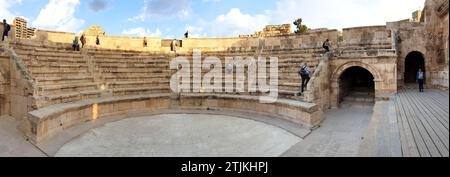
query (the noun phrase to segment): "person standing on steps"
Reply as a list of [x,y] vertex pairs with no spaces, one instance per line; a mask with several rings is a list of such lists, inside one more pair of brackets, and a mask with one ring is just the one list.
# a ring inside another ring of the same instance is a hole
[[147,47],[148,45],[147,39],[148,38],[144,37],[143,42],[143,47]]
[[417,82],[419,85],[419,92],[424,92],[424,84],[425,74],[422,70],[421,67],[417,73],[416,78]]
[[72,46],[74,51],[79,51],[80,50],[79,45],[79,41],[77,35],[73,41]]
[[301,90],[301,94],[303,94],[303,93],[307,88],[307,86],[310,80],[310,71],[308,67],[307,63],[304,63],[304,64],[301,68],[299,73],[302,79]]
[[96,37],[96,45],[100,45],[100,40],[98,34]]
[[323,47],[325,50],[327,52],[325,53],[330,52],[331,45],[329,39],[325,39],[327,40],[323,43]]
[[82,34],[80,38],[81,44],[82,44],[81,48],[84,48],[84,46],[86,43],[86,38],[84,34]]
[[7,38],[8,36],[8,34],[11,28],[11,26],[7,23],[6,19],[3,19],[3,26],[2,41],[4,41],[6,36]]

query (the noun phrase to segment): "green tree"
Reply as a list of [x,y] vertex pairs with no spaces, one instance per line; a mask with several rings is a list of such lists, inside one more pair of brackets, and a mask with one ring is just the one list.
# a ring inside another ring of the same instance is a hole
[[309,29],[305,24],[304,26],[303,22],[302,18],[297,19],[295,22],[294,20],[294,25],[296,25],[296,29],[295,33],[297,34],[300,34],[308,31]]

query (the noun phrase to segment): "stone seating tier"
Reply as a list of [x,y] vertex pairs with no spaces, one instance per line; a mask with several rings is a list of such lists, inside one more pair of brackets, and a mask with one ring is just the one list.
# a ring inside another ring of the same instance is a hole
[[[271,56],[277,56],[279,59],[278,67],[279,75],[279,89],[280,97],[298,100],[303,98],[297,96],[300,91],[301,78],[298,72],[301,65],[306,62],[310,68],[311,72],[314,72],[316,67],[319,63],[320,57],[322,57],[323,51],[318,51],[313,57],[313,54],[302,54],[294,53],[299,51],[304,52],[309,50],[288,50],[290,51],[277,50],[276,53]],[[236,52],[232,53],[222,52],[206,52],[202,53],[202,58],[209,56],[216,56],[222,60],[223,70],[225,70],[224,63],[225,57],[242,56],[255,56],[255,51],[251,52]],[[267,65],[267,71],[269,71],[269,65]],[[269,56],[267,55],[263,54],[263,56]],[[186,56],[189,58],[192,56]],[[269,53],[273,51],[268,51]]]
[[[135,94],[166,93],[169,91],[168,85],[168,78],[169,70],[160,70],[168,67],[168,62],[163,55],[144,54],[141,52],[107,51],[97,50],[91,55],[93,63],[88,64],[88,59],[80,52],[75,52],[64,48],[66,47],[37,46],[19,45],[16,50],[19,55],[23,58],[24,62],[37,82],[38,87],[36,96],[34,94],[36,108],[41,108],[49,105],[77,101],[81,99],[92,98],[97,98],[103,95],[124,95]],[[93,74],[98,74],[100,79],[94,79]],[[90,70],[88,65],[94,66],[95,71]],[[122,84],[116,81],[126,81],[128,85]],[[144,79],[152,79],[144,83],[140,81]],[[101,89],[101,84],[105,84],[105,88]],[[160,84],[166,85],[163,88]]]
[[[138,81],[145,79],[151,82],[162,79],[167,81],[163,83],[168,83],[170,72],[168,68],[167,56],[162,55],[146,54],[141,52],[129,51],[99,50],[88,50],[89,55],[93,57],[96,67],[102,78],[107,85],[111,85],[114,87],[107,87],[107,89],[113,88],[121,84],[111,84],[111,82],[124,81]],[[61,91],[49,92],[53,89],[42,88],[52,94],[57,94],[50,98],[60,98],[59,92],[63,94],[64,90],[71,90],[75,92],[99,92],[93,85],[89,90],[83,89],[83,82],[88,82],[92,83],[92,77],[80,75],[78,74],[87,72],[88,68],[85,59],[81,56],[80,52],[66,51],[53,51],[47,49],[34,49],[34,51],[20,51],[27,58],[33,58],[32,53],[37,55],[34,60],[45,61],[42,65],[29,65],[31,72],[38,78],[55,78],[60,75],[65,78],[69,78],[74,75],[85,80],[79,80],[67,79],[67,82],[60,79],[55,85],[60,86]],[[298,75],[298,69],[296,65],[300,66],[306,61],[313,72],[318,62],[318,56],[315,57],[307,52],[321,51],[316,48],[315,49],[277,50],[266,51],[267,53],[274,52],[279,58],[279,87],[282,97],[287,94],[289,96],[294,95],[298,92],[301,79]],[[131,94],[141,90],[151,92],[152,87],[149,88],[139,82],[135,84],[131,84],[129,91],[125,88],[109,91],[115,94]],[[204,52],[203,57],[212,55],[223,58],[227,56],[234,56],[239,53],[245,56],[249,54],[255,54],[254,50],[253,52],[236,52],[231,54],[226,52]],[[44,86],[53,81],[46,79],[42,85]],[[76,83],[81,85],[79,90],[73,89]],[[150,77],[146,75],[158,74],[159,77]],[[28,64],[34,59],[24,61]],[[67,89],[64,89],[64,84],[67,84]],[[77,95],[74,92],[67,95]],[[70,62],[78,62],[78,65]],[[61,55],[66,57],[57,57]],[[48,70],[54,70],[49,73]],[[64,62],[64,64],[59,63]]]
[[93,78],[92,76],[78,75],[73,75],[69,77],[60,77],[62,76],[56,77],[48,77],[38,78],[39,82],[37,82],[37,86],[53,85],[58,84],[67,84],[82,83],[93,82]]

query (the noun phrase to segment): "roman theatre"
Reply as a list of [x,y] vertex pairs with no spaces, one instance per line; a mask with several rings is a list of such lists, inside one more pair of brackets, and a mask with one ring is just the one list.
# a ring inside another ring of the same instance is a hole
[[[144,38],[109,36],[97,25],[83,31],[87,38],[87,46],[79,51],[72,51],[72,40],[81,34],[33,29],[21,26],[13,26],[9,40],[0,44],[0,156],[161,156],[165,157],[214,156],[253,156],[258,157],[295,156],[449,156],[449,98],[448,94],[449,44],[449,29],[448,0],[427,0],[423,11],[414,12],[411,19],[389,22],[382,26],[370,26],[346,28],[341,30],[325,29],[313,29],[301,34],[292,33],[289,25],[270,25],[258,33],[231,38],[186,38],[178,40],[155,38],[147,38],[147,46],[142,45]],[[270,93],[263,90],[250,92],[247,86],[255,84],[250,79],[250,71],[255,69],[268,71],[264,77],[259,74],[257,88],[261,87],[261,81],[276,82],[276,99],[269,101],[265,99]],[[239,69],[245,73],[244,79],[232,74],[240,67],[227,64],[226,59],[233,57],[268,59],[263,65],[247,65]],[[209,78],[222,85],[228,92],[211,92],[202,87],[195,91],[191,88],[202,84],[194,81],[197,76]],[[307,63],[313,73],[305,94],[299,95],[301,81],[299,70],[302,63]],[[415,81],[415,74],[420,67],[426,72],[426,93],[419,93]],[[197,51],[201,51],[201,62],[213,57],[212,63],[203,62],[200,68],[193,66]],[[328,38],[332,46],[331,52],[325,52],[321,45]],[[186,62],[174,67],[173,60],[184,56]],[[181,73],[188,74],[176,83],[170,82]],[[245,85],[245,90],[229,88],[229,86]],[[221,70],[221,74],[209,77],[212,70]],[[95,38],[99,34],[102,45],[95,45]],[[231,80],[225,80],[225,75],[231,73]],[[276,70],[279,75],[272,75]]]

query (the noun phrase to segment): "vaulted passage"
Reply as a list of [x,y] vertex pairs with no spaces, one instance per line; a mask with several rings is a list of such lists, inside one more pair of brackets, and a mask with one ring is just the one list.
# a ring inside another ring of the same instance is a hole
[[356,66],[347,69],[340,77],[340,101],[348,101],[369,102],[373,102],[375,95],[375,87],[374,78],[372,74],[367,70],[361,67]]
[[405,59],[405,67],[404,80],[406,84],[416,83],[416,75],[420,67],[425,73],[425,60],[422,54],[422,53],[415,51],[410,53],[409,53]]

